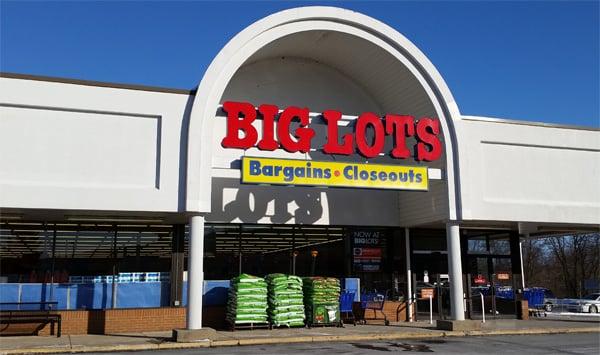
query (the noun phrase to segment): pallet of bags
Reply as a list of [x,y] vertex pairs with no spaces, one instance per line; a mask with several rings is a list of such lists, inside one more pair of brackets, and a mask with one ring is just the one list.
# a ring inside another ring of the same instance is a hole
[[304,302],[306,311],[307,323],[310,326],[323,325],[332,325],[341,326],[341,321],[339,307],[339,300],[341,289],[339,279],[327,277],[307,277],[303,279],[303,286]]
[[303,283],[301,278],[296,276],[281,274],[271,274],[266,276],[266,280],[268,288],[268,314],[271,325],[277,327],[283,326],[290,327],[303,327],[305,324],[305,312],[303,300],[303,291],[302,287]]
[[231,280],[228,296],[226,319],[232,329],[257,328],[268,327],[267,304],[267,285],[264,279],[254,276],[246,274],[242,274]]

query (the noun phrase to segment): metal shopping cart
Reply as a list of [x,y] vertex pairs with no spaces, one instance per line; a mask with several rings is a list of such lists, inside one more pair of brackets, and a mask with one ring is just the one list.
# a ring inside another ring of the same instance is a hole
[[351,321],[356,327],[356,319],[354,315],[353,308],[353,304],[355,296],[355,292],[343,291],[340,296],[340,312],[342,320],[342,326],[344,321]]
[[[367,320],[378,320],[377,315],[378,310],[383,316],[384,323],[386,326],[390,323],[387,317],[383,311],[384,305],[385,305],[386,295],[381,293],[373,292],[375,293],[366,293],[361,296],[361,307],[363,311],[362,321],[365,325]],[[366,318],[366,310],[373,310],[373,318]]]

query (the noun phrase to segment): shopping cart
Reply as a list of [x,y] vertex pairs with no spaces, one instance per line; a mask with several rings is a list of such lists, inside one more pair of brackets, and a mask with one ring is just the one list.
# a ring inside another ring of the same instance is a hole
[[[383,310],[385,304],[386,296],[381,293],[366,293],[361,296],[361,307],[363,311],[363,315],[362,320],[365,325],[367,320],[378,320],[377,315],[378,310],[383,316],[384,323],[386,326],[390,323],[385,314]],[[373,310],[373,318],[369,318],[367,319],[365,315],[367,310]]]
[[340,312],[342,320],[342,325],[345,320],[352,321],[353,325],[356,325],[356,319],[354,315],[353,308],[353,304],[355,296],[355,292],[343,291],[340,296]]

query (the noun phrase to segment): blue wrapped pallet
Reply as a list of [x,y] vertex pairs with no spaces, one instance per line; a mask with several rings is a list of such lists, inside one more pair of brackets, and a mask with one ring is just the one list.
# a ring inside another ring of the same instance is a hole
[[92,283],[101,283],[106,282],[105,277],[101,275],[97,275],[99,276],[95,276],[91,277]]
[[119,273],[117,278],[117,282],[120,283],[128,283],[132,282],[132,274],[130,273]]
[[146,272],[144,276],[144,282],[159,282],[160,280],[160,272]]
[[69,276],[69,283],[74,284],[79,284],[84,283],[84,277],[82,276]]

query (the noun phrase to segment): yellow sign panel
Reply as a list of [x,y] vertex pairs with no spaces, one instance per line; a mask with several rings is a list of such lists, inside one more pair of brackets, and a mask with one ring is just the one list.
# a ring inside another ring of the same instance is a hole
[[247,157],[242,158],[242,183],[263,184],[320,186],[365,188],[411,190],[424,191],[428,190],[428,172],[427,167],[370,164],[346,162],[333,162]]

